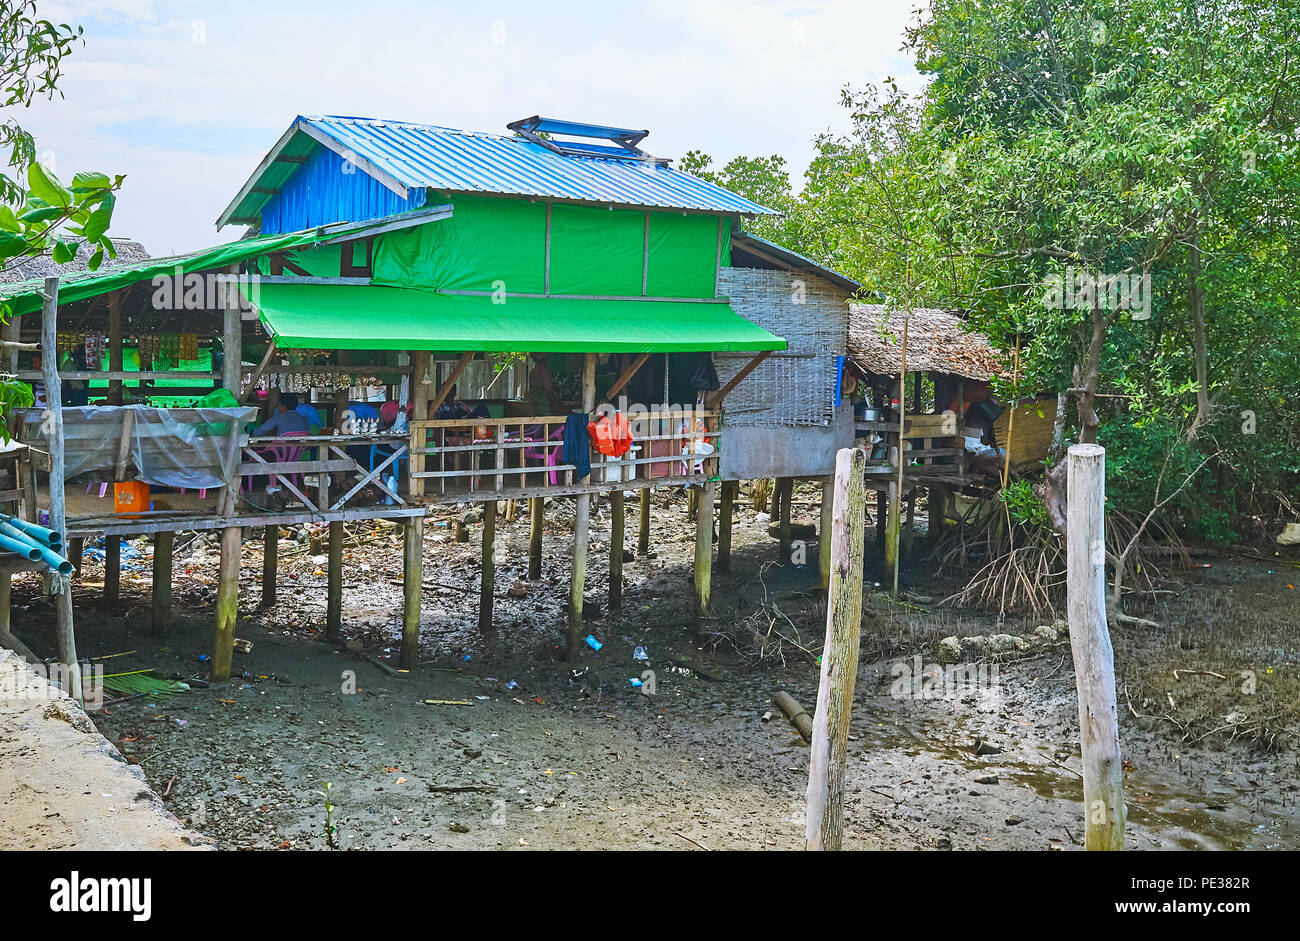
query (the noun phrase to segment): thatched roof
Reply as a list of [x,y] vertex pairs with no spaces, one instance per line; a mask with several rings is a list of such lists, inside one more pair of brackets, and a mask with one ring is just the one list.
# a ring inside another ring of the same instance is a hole
[[[976,380],[986,380],[1004,371],[1001,356],[984,334],[965,329],[965,324],[958,315],[941,309],[912,309],[908,321],[907,372],[929,371],[953,374]],[[897,375],[900,371],[904,315],[902,311],[892,311],[886,316],[885,306],[850,303],[848,354],[858,366],[870,372],[885,375]]]
[[[57,275],[62,276],[87,272],[89,255],[83,246],[74,259],[62,265],[57,264],[47,255],[39,256],[11,266],[0,269],[0,284],[16,283]],[[117,252],[116,258],[110,259],[106,257],[98,273],[103,273],[117,266],[136,264],[152,258],[141,244],[133,240],[113,238],[113,242]]]

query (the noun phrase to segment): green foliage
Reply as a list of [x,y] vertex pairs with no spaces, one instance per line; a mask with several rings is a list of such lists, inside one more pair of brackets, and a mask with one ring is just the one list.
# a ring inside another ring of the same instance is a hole
[[1045,508],[1034,493],[1031,482],[1025,479],[1008,482],[1007,486],[1000,491],[999,496],[1015,522],[1031,528],[1050,527],[1050,518]]

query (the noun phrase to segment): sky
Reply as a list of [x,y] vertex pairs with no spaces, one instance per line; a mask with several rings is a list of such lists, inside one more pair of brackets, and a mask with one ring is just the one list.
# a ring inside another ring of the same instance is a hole
[[26,112],[4,111],[34,134],[40,160],[67,182],[79,169],[127,174],[110,234],[137,239],[156,257],[238,239],[243,227],[214,228],[216,218],[297,114],[333,114],[382,118],[505,133],[507,122],[533,115],[651,130],[642,147],[659,156],[679,158],[691,149],[704,150],[719,164],[734,156],[780,154],[787,159],[797,183],[812,156],[812,141],[819,132],[847,130],[839,89],[896,78],[905,89],[921,84],[901,46],[916,0],[838,0],[790,2],[727,0],[656,0],[646,3],[441,2],[237,0],[37,0],[41,17],[82,26],[86,43],[65,60],[60,99],[36,101]]

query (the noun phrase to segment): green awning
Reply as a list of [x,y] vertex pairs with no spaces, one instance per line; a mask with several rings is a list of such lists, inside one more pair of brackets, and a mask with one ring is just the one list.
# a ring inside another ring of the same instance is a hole
[[259,310],[262,323],[281,348],[481,352],[653,352],[785,350],[787,342],[736,314],[726,303],[526,297],[508,297],[496,304],[490,296],[448,295],[414,289],[379,286],[266,283],[254,286],[250,299]]

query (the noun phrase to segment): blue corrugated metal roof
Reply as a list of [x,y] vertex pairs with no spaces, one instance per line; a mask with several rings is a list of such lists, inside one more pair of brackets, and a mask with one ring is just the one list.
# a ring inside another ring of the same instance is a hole
[[405,198],[402,188],[425,187],[452,192],[473,192],[544,197],[593,203],[732,213],[770,213],[775,211],[682,171],[636,157],[560,154],[520,137],[452,129],[432,125],[339,116],[300,117],[281,140],[218,221],[254,223],[269,194],[257,190],[279,189],[291,168],[276,164],[277,160],[302,159],[306,137],[339,152]]

